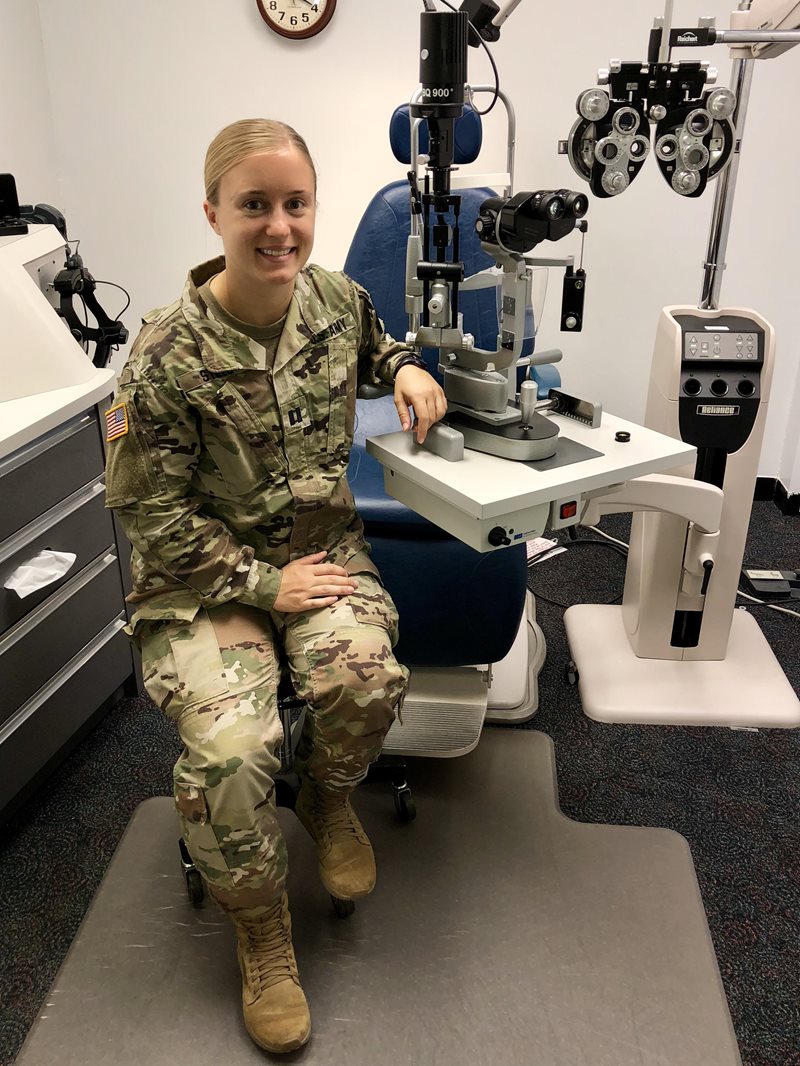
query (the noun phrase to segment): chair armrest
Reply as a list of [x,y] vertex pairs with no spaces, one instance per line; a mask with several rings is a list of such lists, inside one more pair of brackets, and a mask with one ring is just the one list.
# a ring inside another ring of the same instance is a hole
[[357,393],[358,399],[371,400],[378,399],[393,393],[393,388],[387,385],[377,386],[369,383],[360,385]]

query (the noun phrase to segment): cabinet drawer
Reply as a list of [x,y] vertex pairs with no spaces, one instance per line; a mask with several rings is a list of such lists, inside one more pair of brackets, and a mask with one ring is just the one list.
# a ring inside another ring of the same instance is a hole
[[[104,509],[104,487],[101,481],[85,487],[27,526],[0,546],[0,636],[92,561],[114,545],[113,527],[110,514]],[[43,550],[49,549],[74,553],[77,557],[69,572],[58,581],[23,598],[15,592],[2,587],[9,576],[19,566]]]
[[100,706],[132,673],[130,644],[122,630],[125,620],[120,618],[109,625],[49,683],[0,728],[0,810],[69,742],[75,732],[91,718]]
[[123,603],[119,564],[115,554],[111,552],[93,562],[0,639],[0,724],[6,720],[115,618],[119,616]]
[[102,473],[104,469],[104,458],[98,421],[92,412],[69,422],[0,461],[0,497],[3,501],[0,517],[0,542],[4,540]]

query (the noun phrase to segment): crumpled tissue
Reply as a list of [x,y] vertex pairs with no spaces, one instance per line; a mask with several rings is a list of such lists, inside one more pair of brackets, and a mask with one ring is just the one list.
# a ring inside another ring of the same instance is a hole
[[63,577],[73,565],[77,557],[74,553],[57,551],[46,549],[20,565],[7,577],[3,587],[17,593],[20,598],[24,598]]

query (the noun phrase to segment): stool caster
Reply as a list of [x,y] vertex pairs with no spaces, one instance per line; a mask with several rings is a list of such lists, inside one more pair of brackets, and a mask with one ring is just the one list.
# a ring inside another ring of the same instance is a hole
[[417,813],[411,790],[404,781],[402,785],[394,787],[394,800],[396,812],[400,820],[405,823],[413,821],[416,817]]
[[416,818],[417,811],[407,781],[405,760],[393,756],[381,755],[379,759],[370,766],[366,779],[367,782],[388,781],[392,784],[395,809],[399,819],[406,824],[412,821]]
[[187,893],[190,903],[197,908],[202,904],[205,894],[204,884],[201,875],[194,865],[186,847],[185,842],[182,837],[179,841],[179,847],[182,871],[185,879]]
[[579,674],[577,666],[575,662],[570,659],[565,666],[564,673],[565,682],[571,686],[575,686],[579,680]]
[[352,916],[355,910],[355,901],[351,899],[342,899],[332,896],[331,900],[336,916],[342,919]]
[[300,788],[300,781],[298,776],[292,772],[282,772],[274,777],[275,793],[275,800],[276,806],[294,810],[296,801]]
[[196,869],[186,871],[185,875],[187,894],[190,902],[194,907],[198,907],[202,905],[204,899],[205,893],[202,877]]

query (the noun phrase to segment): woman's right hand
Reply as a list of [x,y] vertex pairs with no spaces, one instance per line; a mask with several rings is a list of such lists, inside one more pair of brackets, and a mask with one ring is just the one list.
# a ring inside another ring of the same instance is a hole
[[272,608],[277,612],[292,613],[330,606],[342,597],[355,591],[358,583],[342,566],[322,563],[328,552],[322,551],[293,561],[282,568],[280,588]]

